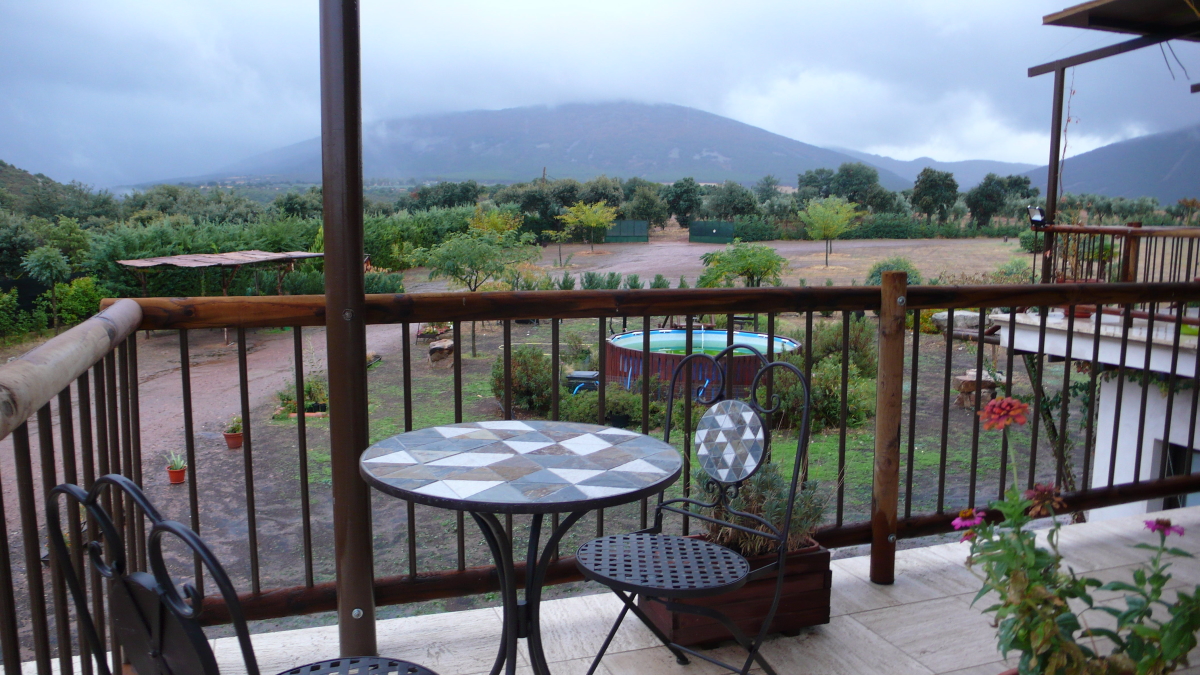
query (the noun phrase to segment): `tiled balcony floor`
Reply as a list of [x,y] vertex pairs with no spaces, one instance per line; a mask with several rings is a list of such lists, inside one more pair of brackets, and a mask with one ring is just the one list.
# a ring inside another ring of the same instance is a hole
[[[862,557],[833,560],[832,618],[828,625],[806,629],[799,637],[769,639],[763,650],[780,674],[996,675],[1014,664],[1003,662],[995,647],[994,631],[987,617],[970,605],[980,581],[963,565],[968,546],[956,543],[897,551],[896,584],[877,586],[868,581],[869,558]],[[497,651],[501,625],[499,609],[482,609],[381,621],[377,629],[381,654],[421,663],[442,675],[487,674]],[[547,655],[554,674],[583,675],[620,607],[620,601],[608,593],[544,602],[542,624]],[[1130,544],[1155,542],[1157,537],[1144,529],[1143,520],[1151,515],[1064,527],[1059,546],[1070,565],[1104,580],[1129,579],[1129,567],[1143,559],[1144,552],[1130,549]],[[726,672],[698,659],[682,667],[634,617],[628,617],[597,672],[603,675],[714,674]],[[337,628],[332,626],[255,635],[253,639],[262,673],[273,673],[337,654]],[[1163,514],[1190,531],[1172,543],[1200,555],[1200,506]],[[224,674],[243,672],[235,639],[225,638],[214,641]],[[1171,587],[1193,587],[1200,582],[1200,559],[1176,562]],[[1195,652],[1191,669],[1176,672],[1200,675],[1200,650]],[[730,646],[715,651],[734,660],[740,650]],[[1097,594],[1096,600],[1122,602],[1116,593]],[[531,672],[523,656],[518,673]]]

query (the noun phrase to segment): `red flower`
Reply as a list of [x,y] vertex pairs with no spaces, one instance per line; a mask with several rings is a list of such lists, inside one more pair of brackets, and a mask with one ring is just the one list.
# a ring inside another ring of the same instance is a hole
[[1173,534],[1184,535],[1184,528],[1181,526],[1173,526],[1169,519],[1161,518],[1152,521],[1150,520],[1144,521],[1147,529],[1153,532],[1164,532],[1166,536]]
[[1013,423],[1024,425],[1027,421],[1028,405],[1012,397],[1001,397],[990,400],[983,409],[977,413],[983,421],[984,430],[1003,429]]
[[986,512],[982,510],[977,510],[970,508],[966,508],[959,512],[959,517],[952,521],[952,526],[957,530],[971,528],[983,522]]

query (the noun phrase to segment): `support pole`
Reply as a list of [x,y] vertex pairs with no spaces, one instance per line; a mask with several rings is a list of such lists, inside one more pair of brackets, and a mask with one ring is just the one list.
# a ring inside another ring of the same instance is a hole
[[320,0],[323,207],[326,291],[327,367],[330,395],[329,411],[339,639],[341,656],[377,655],[373,585],[373,558],[369,488],[359,475],[358,458],[368,443],[363,254],[363,235],[360,52],[358,2],[354,0]]
[[896,540],[899,503],[899,471],[903,393],[904,351],[904,323],[906,308],[907,272],[884,272],[881,282],[881,307],[879,315],[879,363],[877,379],[876,434],[871,514],[872,534],[870,577],[874,583],[891,585],[894,581]]
[[[1054,70],[1054,82],[1050,146],[1050,154],[1048,166],[1048,180],[1046,193],[1045,223],[1050,224],[1057,224],[1058,186],[1060,178],[1061,141],[1063,122],[1063,105],[1065,81],[1065,68],[1059,67]],[[1041,283],[1050,283],[1054,253],[1055,235],[1046,231],[1045,236],[1041,279]]]

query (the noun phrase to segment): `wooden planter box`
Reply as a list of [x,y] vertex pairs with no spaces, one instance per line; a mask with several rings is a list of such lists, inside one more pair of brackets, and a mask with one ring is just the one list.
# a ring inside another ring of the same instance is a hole
[[[780,603],[769,632],[795,636],[801,628],[828,623],[830,618],[831,571],[829,550],[818,545],[789,553],[786,559],[786,569]],[[734,592],[708,598],[681,600],[680,603],[714,608],[726,614],[751,638],[760,630],[762,618],[769,611],[777,577],[771,576],[751,582]],[[639,605],[656,625],[675,643],[686,646],[714,646],[721,641],[732,640],[733,636],[717,621],[702,616],[670,612],[659,602],[639,600]],[[749,559],[752,570],[770,562],[774,556],[762,556]]]

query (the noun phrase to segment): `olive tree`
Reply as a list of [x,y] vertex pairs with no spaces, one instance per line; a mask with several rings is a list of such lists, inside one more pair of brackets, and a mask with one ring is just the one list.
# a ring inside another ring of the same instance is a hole
[[787,264],[786,259],[777,253],[774,248],[763,244],[749,243],[737,240],[722,250],[712,251],[702,255],[701,260],[706,268],[704,279],[718,282],[714,285],[740,278],[746,287],[760,287],[765,280],[774,284],[781,284],[781,275]]
[[558,218],[563,224],[563,231],[571,236],[588,241],[594,251],[594,245],[597,235],[603,235],[616,219],[617,209],[601,201],[590,204],[580,201],[570,207]]

